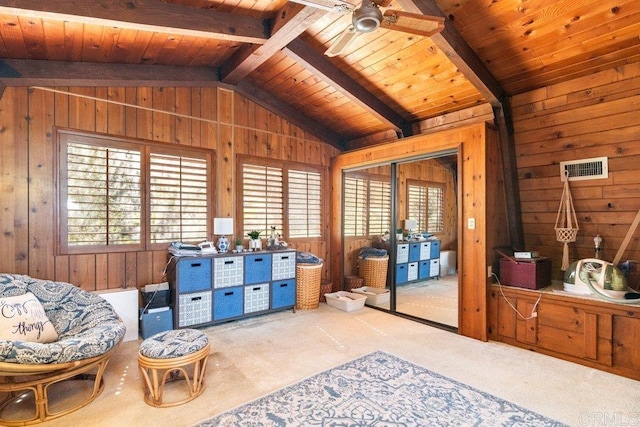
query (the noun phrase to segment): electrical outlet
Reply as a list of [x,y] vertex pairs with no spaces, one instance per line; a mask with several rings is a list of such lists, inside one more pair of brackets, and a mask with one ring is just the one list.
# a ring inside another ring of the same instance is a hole
[[490,264],[487,268],[488,275],[486,276],[489,278],[491,278],[493,273],[492,271],[492,267]]
[[470,230],[474,230],[475,228],[476,223],[475,222],[475,218],[468,218],[468,229]]

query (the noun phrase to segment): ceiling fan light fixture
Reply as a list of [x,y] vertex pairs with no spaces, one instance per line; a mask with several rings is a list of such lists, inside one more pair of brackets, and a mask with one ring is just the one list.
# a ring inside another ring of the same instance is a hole
[[374,31],[379,27],[382,20],[382,14],[379,8],[375,6],[373,2],[364,0],[360,8],[356,9],[353,14],[353,25],[356,31],[365,33]]

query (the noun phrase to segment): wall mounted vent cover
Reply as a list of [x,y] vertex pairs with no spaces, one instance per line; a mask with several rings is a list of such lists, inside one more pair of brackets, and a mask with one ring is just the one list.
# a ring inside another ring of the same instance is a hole
[[603,179],[608,178],[608,157],[599,157],[597,158],[593,158],[570,161],[562,162],[560,164],[560,171],[561,181],[565,181],[565,171],[568,172],[569,181],[597,179]]

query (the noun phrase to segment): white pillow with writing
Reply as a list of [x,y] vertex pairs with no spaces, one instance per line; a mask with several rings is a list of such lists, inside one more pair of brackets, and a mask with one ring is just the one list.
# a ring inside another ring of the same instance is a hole
[[37,298],[31,293],[27,293],[19,296],[0,298],[0,339],[12,341],[23,341],[45,343],[56,341],[59,335],[46,315],[43,307]]

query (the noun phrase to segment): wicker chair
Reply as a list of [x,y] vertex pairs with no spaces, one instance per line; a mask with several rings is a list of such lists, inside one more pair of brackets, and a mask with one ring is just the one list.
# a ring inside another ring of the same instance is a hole
[[[0,274],[0,298],[23,295],[30,292],[38,299],[58,335],[58,339],[50,343],[0,340],[0,425],[13,426],[34,424],[60,417],[83,407],[100,395],[104,387],[103,376],[107,363],[126,332],[125,326],[108,302],[99,296],[67,283],[42,280],[20,275]],[[53,398],[58,398],[70,390],[74,393],[83,388],[76,385],[66,388],[60,384],[67,380],[90,380],[89,391],[79,399],[76,395],[52,405]],[[23,410],[27,404],[34,407],[28,411]]]

